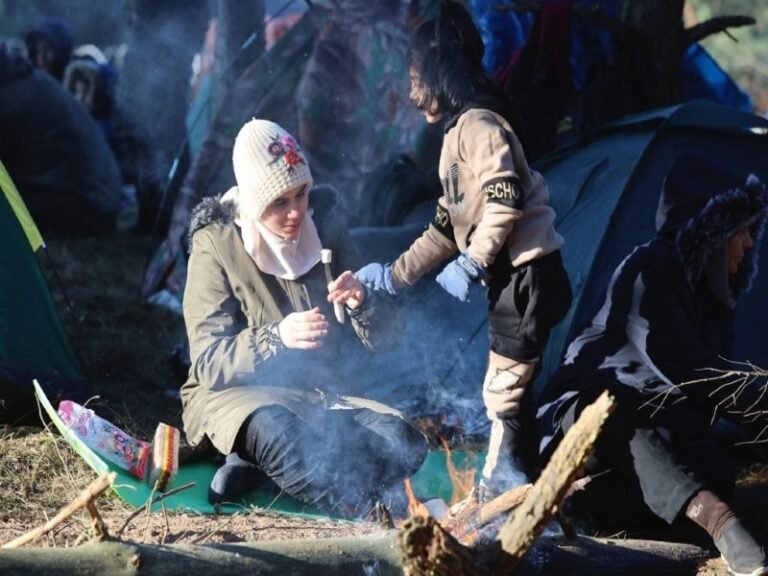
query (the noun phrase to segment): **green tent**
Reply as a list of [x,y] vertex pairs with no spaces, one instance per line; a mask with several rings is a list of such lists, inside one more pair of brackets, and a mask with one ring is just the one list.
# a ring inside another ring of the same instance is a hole
[[0,243],[0,357],[0,421],[16,422],[35,412],[32,379],[37,378],[49,397],[81,397],[89,392],[36,257],[36,252],[45,249],[45,244],[4,165],[0,162]]

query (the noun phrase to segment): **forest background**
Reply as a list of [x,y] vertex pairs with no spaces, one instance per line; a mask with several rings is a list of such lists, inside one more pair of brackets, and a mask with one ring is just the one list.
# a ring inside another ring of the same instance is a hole
[[[742,0],[687,0],[685,14],[686,26],[723,14],[751,16],[757,21],[755,25],[730,30],[728,34],[718,34],[706,38],[702,44],[739,86],[751,96],[755,111],[761,115],[768,115],[768,3]],[[77,44],[93,43],[102,48],[122,44],[127,38],[126,0],[109,0],[101,2],[92,2],[88,0],[0,0],[0,37],[21,36],[43,16],[56,16],[66,19],[73,28]],[[286,3],[292,0],[282,0]]]

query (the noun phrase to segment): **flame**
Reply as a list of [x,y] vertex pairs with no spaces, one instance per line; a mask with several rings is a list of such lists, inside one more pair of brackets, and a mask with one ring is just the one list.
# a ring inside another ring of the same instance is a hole
[[451,451],[447,440],[441,437],[440,441],[446,453],[446,463],[449,476],[452,486],[452,490],[451,499],[448,505],[453,505],[465,499],[473,489],[475,477],[475,470],[473,466],[463,469],[458,469],[453,461]]
[[405,491],[408,501],[408,509],[409,515],[413,517],[420,516],[425,517],[429,516],[429,512],[425,505],[418,500],[415,495],[409,477],[404,480]]

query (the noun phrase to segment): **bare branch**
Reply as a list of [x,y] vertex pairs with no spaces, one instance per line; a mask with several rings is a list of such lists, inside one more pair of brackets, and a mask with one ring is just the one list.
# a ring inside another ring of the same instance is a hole
[[696,25],[690,28],[685,31],[685,45],[686,47],[716,33],[727,32],[727,28],[754,25],[756,21],[754,18],[746,16],[720,16]]

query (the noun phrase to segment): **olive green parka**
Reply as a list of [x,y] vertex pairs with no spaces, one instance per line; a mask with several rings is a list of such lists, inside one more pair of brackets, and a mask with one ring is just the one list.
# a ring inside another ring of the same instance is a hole
[[[365,357],[369,351],[391,347],[396,329],[390,324],[396,316],[393,302],[385,295],[369,292],[363,305],[356,311],[348,310],[345,324],[337,324],[332,307],[327,301],[327,283],[323,264],[319,263],[297,280],[285,280],[260,271],[244,247],[239,228],[234,222],[237,211],[236,203],[216,197],[203,200],[194,211],[190,228],[191,248],[183,306],[191,360],[189,376],[181,391],[184,428],[188,443],[195,447],[207,438],[220,453],[231,453],[239,428],[252,412],[263,406],[283,405],[302,418],[314,410],[348,407],[365,407],[380,412],[402,416],[399,412],[381,403],[347,395],[350,390],[359,390],[369,375],[365,369]],[[333,250],[332,274],[335,278],[345,270],[356,270],[361,262],[347,232],[345,219],[334,189],[317,185],[310,194],[310,212],[324,248]],[[291,350],[270,345],[267,326],[294,312],[310,310],[317,305],[329,321],[329,330],[323,346],[317,350]]]

